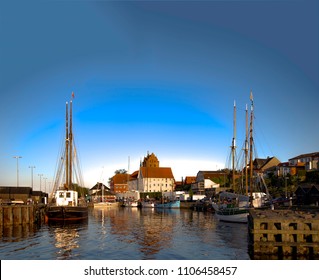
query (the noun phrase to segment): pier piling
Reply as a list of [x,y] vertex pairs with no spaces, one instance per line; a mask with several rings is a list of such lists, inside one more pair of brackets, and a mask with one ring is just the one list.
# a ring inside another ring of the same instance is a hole
[[20,225],[38,223],[42,223],[44,220],[45,209],[45,205],[7,205],[5,206],[0,206],[0,225],[1,227],[6,226]]

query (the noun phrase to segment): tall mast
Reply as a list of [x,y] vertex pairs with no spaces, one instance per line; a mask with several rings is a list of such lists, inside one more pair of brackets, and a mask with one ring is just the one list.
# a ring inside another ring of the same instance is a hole
[[65,147],[66,151],[65,149],[65,177],[66,175],[65,187],[67,188],[69,187],[68,183],[69,185],[69,132],[68,115],[68,102],[66,102],[66,132]]
[[248,148],[249,150],[248,143],[248,107],[246,103],[246,129],[245,146],[244,150],[245,156],[245,184],[246,194],[248,197]]
[[234,113],[233,111],[234,116],[233,123],[233,136],[231,149],[232,151],[232,186],[235,192],[235,163],[236,145],[236,104],[234,100]]
[[130,191],[129,186],[129,178],[130,174],[129,176],[130,168],[130,156],[128,156],[128,164],[127,179],[127,190]]
[[69,133],[69,180],[68,185],[71,189],[72,187],[72,172],[73,152],[73,141],[72,124],[72,101],[70,101],[70,116]]
[[253,185],[253,115],[254,111],[253,100],[253,96],[252,92],[250,93],[251,107],[250,125],[250,195],[252,199]]

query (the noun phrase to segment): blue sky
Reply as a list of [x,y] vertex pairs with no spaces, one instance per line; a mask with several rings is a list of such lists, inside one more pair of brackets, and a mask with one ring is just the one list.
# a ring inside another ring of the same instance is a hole
[[249,92],[253,91],[255,106],[255,140],[258,157],[276,156],[282,162],[299,154],[318,151],[319,127],[318,123],[319,85],[319,22],[317,1],[85,1],[14,1],[0,0],[0,132],[0,185],[16,185],[16,161],[13,156],[19,155],[19,185],[31,185],[31,170],[29,166],[34,165],[34,189],[39,189],[39,174],[44,174],[48,183],[52,181],[64,133],[65,102],[70,100],[72,91],[75,93],[73,113],[75,139],[79,153],[86,187],[91,187],[97,180],[106,182],[116,169],[127,168],[130,157],[130,172],[137,170],[141,159],[149,152],[156,153],[162,167],[171,167],[176,180],[186,176],[195,176],[199,170],[212,170],[225,167],[230,151],[232,135],[233,101],[237,102],[237,144],[239,153],[244,139],[245,106],[249,101]]

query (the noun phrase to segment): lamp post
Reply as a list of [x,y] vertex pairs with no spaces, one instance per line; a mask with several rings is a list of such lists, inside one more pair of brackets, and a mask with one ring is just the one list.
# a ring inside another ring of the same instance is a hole
[[34,166],[29,166],[29,167],[31,170],[31,185],[33,191],[33,169],[37,167]]
[[40,191],[42,191],[41,188],[41,181],[42,183],[41,179],[43,175],[44,174],[38,174],[39,177],[40,175]]
[[17,162],[16,166],[17,180],[17,187],[19,187],[19,158],[23,158],[20,156],[13,156],[14,159],[15,157]]

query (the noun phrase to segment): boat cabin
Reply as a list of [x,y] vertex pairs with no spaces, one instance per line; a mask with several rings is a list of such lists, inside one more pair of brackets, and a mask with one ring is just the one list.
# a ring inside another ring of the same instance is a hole
[[77,206],[78,204],[78,194],[76,191],[68,190],[58,190],[56,193],[56,206]]

